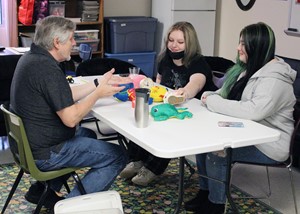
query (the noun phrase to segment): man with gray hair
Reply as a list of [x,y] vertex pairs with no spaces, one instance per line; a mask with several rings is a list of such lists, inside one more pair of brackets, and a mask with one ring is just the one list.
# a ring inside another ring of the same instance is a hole
[[[87,193],[103,191],[109,189],[115,178],[124,167],[127,160],[125,153],[118,145],[95,139],[96,135],[92,130],[77,126],[83,117],[89,113],[96,101],[104,97],[111,96],[125,88],[116,86],[121,83],[127,83],[131,81],[129,78],[113,75],[114,69],[110,70],[100,78],[85,84],[70,87],[63,72],[58,63],[71,59],[71,50],[76,44],[74,39],[75,23],[62,17],[54,16],[49,16],[37,22],[33,43],[29,51],[20,58],[15,71],[11,88],[11,110],[22,118],[37,167],[43,171],[48,171],[68,167],[86,167],[90,168],[82,180],[83,185]],[[56,194],[62,188],[62,181],[54,179],[51,185],[52,192],[46,200],[45,207],[52,208],[58,200],[64,199]],[[32,203],[37,203],[44,186],[40,183],[35,183],[26,194],[25,198]],[[76,186],[66,197],[70,198],[81,194]],[[12,151],[15,152],[12,144]]]

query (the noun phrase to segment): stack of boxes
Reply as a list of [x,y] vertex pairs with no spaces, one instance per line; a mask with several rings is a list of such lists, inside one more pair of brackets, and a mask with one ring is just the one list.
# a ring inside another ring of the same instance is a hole
[[49,15],[60,16],[65,17],[65,1],[63,0],[50,0],[49,3]]
[[99,11],[99,5],[98,1],[92,0],[82,0],[84,1],[79,1],[78,4],[79,15],[81,16],[81,21],[84,22],[94,22],[98,21]]
[[110,58],[114,58],[126,61],[140,68],[148,77],[153,78],[154,69],[156,53],[154,50],[155,35],[157,23],[157,19],[152,17],[132,16],[127,17],[107,17],[104,19],[105,23],[105,57]]
[[[77,15],[81,18],[81,22],[97,22],[99,17],[99,2],[96,0],[78,0],[77,3]],[[99,30],[95,29],[90,29],[86,30],[76,30],[74,34],[74,38],[76,42],[76,45],[73,50],[76,52],[78,51],[79,47],[81,43],[87,44],[91,47],[93,52],[94,52],[98,51],[100,39],[99,38]]]

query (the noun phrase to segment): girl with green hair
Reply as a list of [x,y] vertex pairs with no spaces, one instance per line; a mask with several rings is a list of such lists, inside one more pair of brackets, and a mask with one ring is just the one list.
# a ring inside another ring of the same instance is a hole
[[[281,59],[275,56],[275,37],[271,28],[266,23],[257,23],[245,27],[240,33],[237,60],[236,64],[228,70],[226,79],[221,89],[216,92],[204,92],[201,99],[203,104],[210,111],[238,118],[249,119],[278,130],[281,135],[279,141],[232,149],[232,162],[240,161],[267,164],[268,163],[273,164],[284,161],[289,157],[290,138],[294,128],[293,112],[296,99],[293,90],[293,83],[296,77],[296,72],[286,63]],[[211,179],[200,176],[200,190],[195,198],[185,203],[185,209],[197,212],[195,213],[212,214],[224,213],[226,197],[224,184]],[[196,155],[197,167],[200,175],[204,175],[218,180],[225,181],[227,169],[227,158],[223,151]]]

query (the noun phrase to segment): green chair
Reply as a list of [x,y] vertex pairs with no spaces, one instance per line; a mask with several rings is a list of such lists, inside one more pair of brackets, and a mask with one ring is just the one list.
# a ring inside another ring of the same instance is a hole
[[[40,171],[37,167],[34,160],[29,143],[27,137],[25,129],[21,118],[16,115],[12,113],[3,105],[1,105],[0,108],[3,111],[9,142],[11,146],[15,142],[17,147],[18,153],[13,152],[13,156],[15,161],[20,168],[20,170],[4,205],[0,214],[4,214],[5,211],[20,181],[24,173],[30,174],[35,180],[41,182],[45,185],[45,189],[38,203],[34,213],[39,213],[44,203],[46,197],[50,190],[50,186],[49,184],[50,180],[61,177],[71,174],[78,186],[82,195],[86,193],[83,187],[79,177],[75,171],[80,168],[65,168],[53,171]],[[65,179],[64,181],[67,191],[70,192],[70,190]]]

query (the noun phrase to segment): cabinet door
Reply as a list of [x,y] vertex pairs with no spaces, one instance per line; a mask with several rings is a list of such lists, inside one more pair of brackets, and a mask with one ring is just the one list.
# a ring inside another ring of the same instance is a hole
[[214,49],[215,26],[215,11],[174,11],[174,22],[183,21],[187,21],[191,23],[194,27],[197,33],[197,34],[200,44],[202,50],[202,54],[205,55],[209,56],[213,55]]

